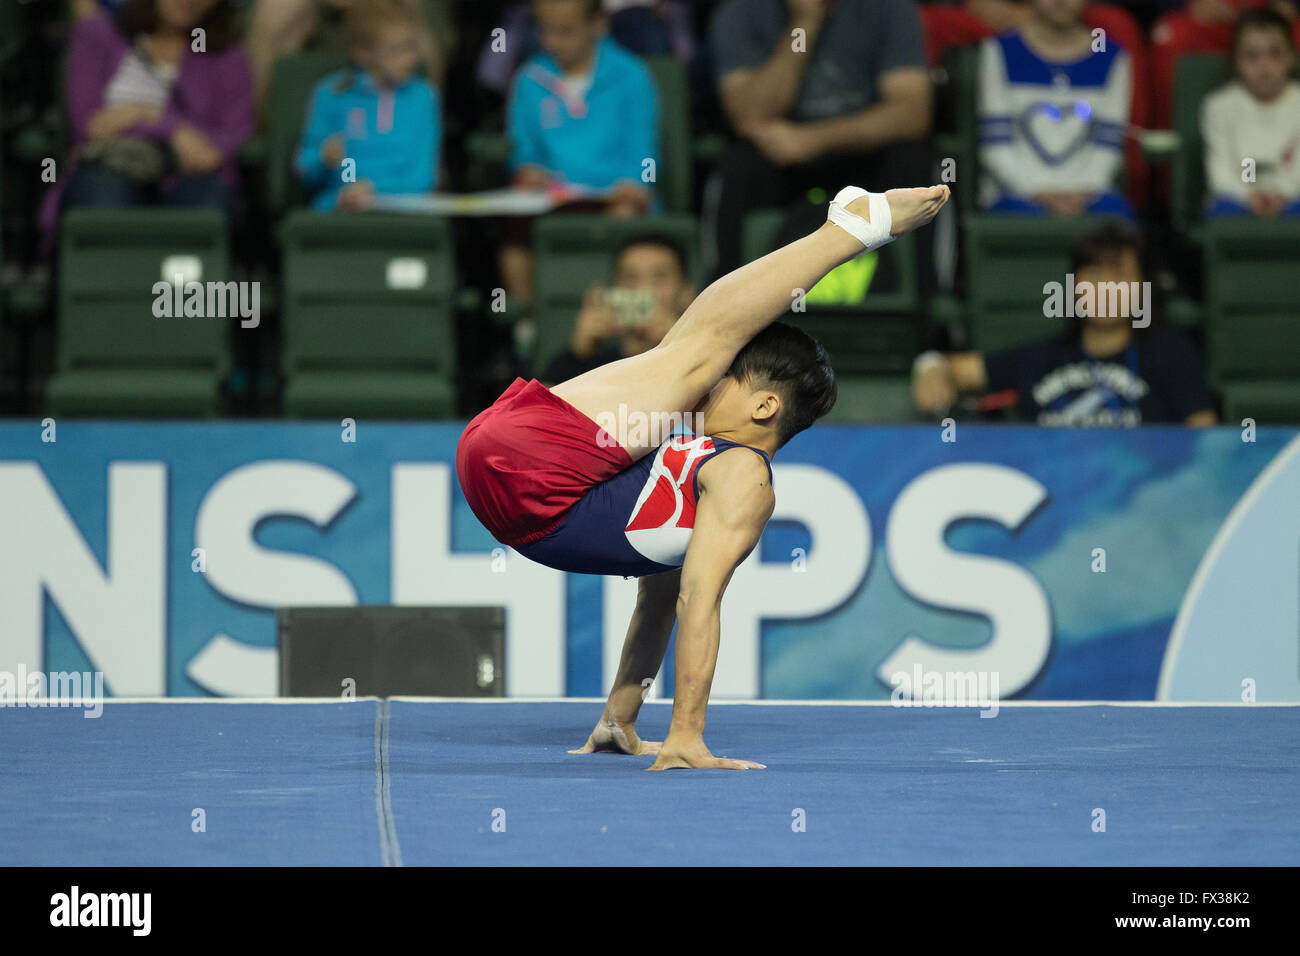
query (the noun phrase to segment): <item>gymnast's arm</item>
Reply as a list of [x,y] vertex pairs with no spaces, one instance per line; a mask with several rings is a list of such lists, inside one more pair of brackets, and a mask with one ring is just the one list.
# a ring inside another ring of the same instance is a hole
[[703,742],[705,715],[718,654],[722,597],[734,571],[756,545],[773,511],[775,500],[766,463],[750,450],[735,448],[718,454],[701,467],[698,477],[699,496],[693,532],[681,574],[681,584],[676,604],[677,628],[674,702],[670,728],[652,770],[680,767],[742,769],[763,767],[748,761],[713,757]]
[[638,584],[638,596],[625,639],[616,677],[601,718],[585,746],[574,753],[588,753],[603,750],[614,750],[631,754],[658,753],[659,742],[641,741],[634,729],[648,684],[659,673],[676,618],[676,604],[680,583],[680,569],[641,577]]

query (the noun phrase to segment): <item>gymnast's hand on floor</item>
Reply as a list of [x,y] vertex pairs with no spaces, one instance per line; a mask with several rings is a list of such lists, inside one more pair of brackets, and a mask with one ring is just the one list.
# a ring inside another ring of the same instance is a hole
[[567,751],[572,754],[584,754],[596,752],[613,752],[634,755],[653,755],[659,753],[662,742],[641,740],[636,733],[632,723],[622,723],[611,718],[602,717],[582,748]]
[[658,757],[649,770],[662,770],[678,768],[747,770],[752,769],[766,769],[765,765],[751,761],[722,757],[714,757],[705,745],[702,737],[694,737],[682,740],[674,740],[671,733],[658,752]]

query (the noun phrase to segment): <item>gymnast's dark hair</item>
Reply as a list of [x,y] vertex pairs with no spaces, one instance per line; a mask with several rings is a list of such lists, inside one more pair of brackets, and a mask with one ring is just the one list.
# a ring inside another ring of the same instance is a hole
[[757,387],[770,387],[782,397],[782,407],[777,424],[778,448],[832,409],[838,397],[835,375],[823,346],[803,330],[776,321],[756,335],[737,355],[728,372],[728,376],[740,382],[748,382]]

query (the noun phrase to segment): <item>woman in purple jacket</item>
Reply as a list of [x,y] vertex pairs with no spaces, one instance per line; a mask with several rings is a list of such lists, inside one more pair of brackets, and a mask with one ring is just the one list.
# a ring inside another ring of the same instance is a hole
[[236,177],[236,155],[240,144],[252,134],[254,120],[251,79],[247,58],[239,45],[237,16],[229,0],[127,0],[117,14],[91,17],[77,23],[68,55],[68,108],[71,125],[74,168],[62,197],[62,206],[125,206],[151,204],[229,208]]

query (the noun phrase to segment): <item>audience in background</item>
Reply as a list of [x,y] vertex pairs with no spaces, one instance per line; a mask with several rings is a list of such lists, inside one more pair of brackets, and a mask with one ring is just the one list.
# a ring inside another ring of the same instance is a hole
[[1186,0],[1181,9],[1165,14],[1154,25],[1151,32],[1151,79],[1154,102],[1154,121],[1157,127],[1168,128],[1172,121],[1174,79],[1178,60],[1189,54],[1227,54],[1232,46],[1233,26],[1241,11],[1269,6],[1290,22],[1296,42],[1300,44],[1300,23],[1297,0]]
[[1033,15],[1029,0],[929,0],[918,5],[924,31],[927,61],[932,66],[940,65],[948,48],[976,45],[988,36],[1020,30]]
[[1113,40],[1099,45],[1080,18],[1085,0],[1032,0],[1033,17],[1018,31],[982,42],[978,99],[982,204],[993,211],[1042,215],[1118,214],[1134,219],[1132,207],[1114,185],[1121,168],[1131,97],[1132,74],[1129,56]]
[[741,265],[741,232],[746,214],[757,207],[789,205],[816,187],[832,194],[846,183],[910,182],[931,166],[921,142],[931,129],[932,91],[926,68],[920,22],[913,0],[728,0],[713,15],[709,40],[719,100],[738,139],[725,156],[705,204],[706,229],[716,238],[709,273],[721,274]]
[[1151,324],[1150,302],[1136,303],[1131,296],[1144,280],[1141,247],[1136,235],[1113,222],[1081,236],[1074,250],[1070,269],[1076,289],[1091,288],[1091,306],[1082,296],[1076,304],[1083,312],[1060,337],[987,355],[977,352],[921,355],[914,366],[913,396],[917,409],[926,414],[947,414],[962,393],[1002,394],[994,404],[1014,405],[1023,421],[1052,426],[1134,427],[1142,424],[1171,423],[1205,426],[1218,423],[1214,406],[1196,350],[1178,333]]
[[[709,15],[685,0],[548,0],[457,6],[454,0],[59,0],[52,15],[33,6],[20,21],[40,27],[27,37],[68,36],[66,87],[69,152],[42,198],[43,256],[49,255],[60,208],[147,205],[233,207],[239,146],[249,137],[278,55],[324,50],[352,63],[315,86],[293,161],[317,209],[364,210],[382,196],[429,192],[445,184],[440,165],[446,136],[453,140],[452,188],[491,180],[491,164],[460,169],[456,141],[493,123],[460,103],[449,135],[441,85],[449,64],[459,93],[506,92],[511,185],[545,191],[564,208],[635,218],[655,209],[661,102],[643,56],[672,56],[713,73],[690,94],[696,106],[713,93],[735,138],[702,191],[703,256],[709,276],[742,263],[741,229],[750,211],[782,207],[779,230],[770,216],[759,224],[782,241],[816,226],[832,191],[848,182],[889,185],[928,176],[932,91],[926,63],[939,64],[944,46],[977,44],[981,182],[967,184],[985,209],[1005,214],[1135,216],[1116,186],[1127,146],[1130,189],[1147,170],[1130,129],[1169,126],[1173,65],[1183,54],[1231,52],[1235,77],[1200,103],[1207,216],[1300,217],[1300,84],[1294,79],[1300,0],[1167,0],[1150,40],[1123,6],[1081,0],[934,0],[919,7],[911,0],[720,0]],[[1100,294],[1062,336],[997,353],[928,353],[917,361],[912,398],[927,414],[955,407],[986,410],[1014,405],[1024,419],[1048,425],[1212,424],[1213,404],[1195,349],[1176,332],[1138,323]],[[658,344],[691,299],[684,250],[664,235],[645,232],[615,254],[612,286],[590,287],[565,349],[541,373],[555,383]],[[1072,266],[1075,284],[1140,283],[1144,274],[1137,240],[1114,226],[1082,237]],[[806,295],[812,304],[856,305],[896,288],[906,273],[888,254],[855,258]],[[532,295],[531,218],[506,220],[498,280],[526,316]],[[453,19],[475,42],[486,37],[481,55],[450,64]],[[31,116],[55,136],[54,109],[37,95]],[[469,283],[495,283],[490,258],[469,266]],[[695,27],[709,17],[707,56],[696,57]],[[1134,200],[1156,220],[1165,212],[1137,189]],[[504,365],[516,361],[510,343],[496,343]],[[55,85],[33,68],[34,89]],[[692,132],[708,131],[708,121],[693,117]]]
[[1262,8],[1246,12],[1237,20],[1232,53],[1235,79],[1205,99],[1202,105],[1202,130],[1205,147],[1206,180],[1210,197],[1208,216],[1247,215],[1300,215],[1300,84],[1290,77],[1295,64],[1295,51],[1289,26],[1283,16]]
[[440,97],[435,86],[415,73],[421,61],[420,37],[427,32],[417,8],[404,0],[352,0],[346,22],[350,67],[322,79],[314,90],[295,166],[304,183],[314,194],[312,205],[316,209],[362,210],[370,207],[377,195],[403,195],[430,192],[437,188],[442,126]]
[[115,17],[99,14],[77,21],[68,55],[67,98],[72,137],[72,169],[61,197],[62,206],[125,206],[151,204],[229,208],[236,179],[236,151],[253,129],[250,71],[244,52],[237,42],[235,12],[229,0],[127,0]]
[[[652,76],[641,61],[606,35],[608,23],[599,0],[534,0],[542,51],[524,63],[514,80],[508,112],[507,129],[511,144],[510,168],[516,188],[550,190],[569,198],[595,201],[610,215],[632,217],[646,213],[651,207],[659,157],[659,98]],[[532,301],[531,256],[526,232],[517,228],[507,234],[501,253],[501,268],[506,294],[523,302]]]
[[69,0],[69,7],[74,19],[78,20],[92,17],[102,12],[114,13],[123,6],[126,0]]
[[[686,0],[602,0],[609,22],[609,35],[621,46],[641,56],[670,55],[685,63],[691,62],[696,52],[691,9]],[[541,48],[531,0],[523,0],[510,5],[500,17],[501,36],[489,35],[480,52],[476,72],[478,84],[504,97],[519,64],[536,54]]]
[[614,257],[613,293],[600,285],[590,287],[575,322],[568,349],[551,360],[539,380],[552,386],[609,362],[644,352],[658,345],[696,295],[688,277],[688,261],[685,252],[675,240],[663,234],[648,232],[631,237],[621,245]]
[[[330,50],[343,54],[348,50],[346,13],[353,0],[255,0],[249,20],[246,42],[254,74],[256,97],[260,110],[264,110],[275,59],[307,50]],[[416,37],[420,64],[425,75],[436,85],[441,84],[453,34],[452,17],[449,8],[450,0],[403,0],[412,10],[420,29]]]

